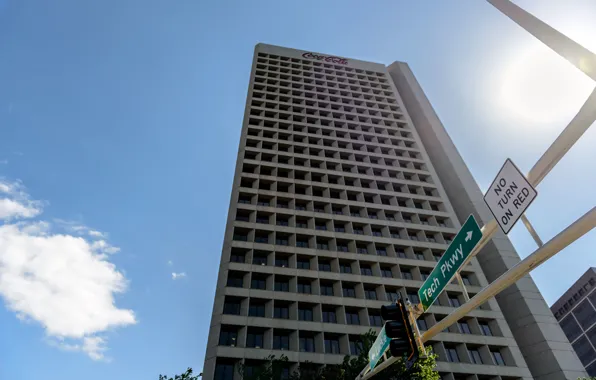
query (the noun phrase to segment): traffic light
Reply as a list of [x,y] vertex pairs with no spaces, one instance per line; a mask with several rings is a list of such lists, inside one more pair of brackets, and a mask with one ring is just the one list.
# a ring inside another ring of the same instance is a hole
[[403,301],[399,299],[396,304],[381,307],[381,316],[385,322],[385,332],[388,337],[392,339],[389,345],[389,350],[394,357],[407,357],[406,368],[408,369],[415,363],[419,356],[419,352],[411,323],[410,324],[409,314]]

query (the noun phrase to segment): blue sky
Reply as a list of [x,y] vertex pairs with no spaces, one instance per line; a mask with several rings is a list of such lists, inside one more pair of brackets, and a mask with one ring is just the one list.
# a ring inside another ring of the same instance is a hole
[[[161,373],[179,373],[189,366],[201,370],[254,44],[262,42],[389,64],[397,59],[409,63],[481,187],[485,190],[508,156],[526,172],[581,106],[595,84],[483,1],[466,0],[454,2],[425,1],[413,2],[307,1],[301,2],[153,0],[86,1],[0,0],[0,195],[5,224],[0,226],[0,317],[0,379],[60,378],[64,380],[121,378],[150,379]],[[546,241],[594,205],[596,131],[591,129],[543,182],[527,215]],[[515,2],[584,45],[596,52],[596,4],[591,0],[560,2],[552,0]],[[549,305],[590,266],[596,266],[594,231],[532,273]],[[521,256],[527,256],[536,246],[521,225],[509,234]]]

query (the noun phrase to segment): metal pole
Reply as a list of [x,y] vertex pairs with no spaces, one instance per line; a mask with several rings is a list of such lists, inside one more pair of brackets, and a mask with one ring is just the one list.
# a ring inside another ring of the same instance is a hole
[[592,230],[596,225],[596,207],[593,208],[572,224],[530,255],[510,269],[482,290],[471,299],[439,322],[424,333],[422,337],[423,342],[427,341],[440,332],[454,323],[472,310],[476,308],[501,291],[511,285],[582,236]]
[[[527,178],[531,185],[535,187],[539,184],[569,150],[589,128],[593,124],[596,119],[596,88],[590,95],[584,104],[576,115],[539,159],[529,172]],[[483,226],[481,230],[483,235],[481,239],[465,261],[461,267],[464,268],[475,255],[487,244],[499,228],[495,219],[491,219],[488,223]]]
[[416,342],[419,351],[419,355],[425,355],[426,351],[425,351],[423,343],[421,339],[422,334],[420,332],[417,322],[417,316],[415,312],[414,313],[414,308],[411,302],[407,299],[406,305],[408,312],[408,318],[411,325],[414,330]]
[[456,278],[459,284],[462,289],[464,298],[466,302],[470,299],[466,288],[462,278],[459,272],[456,273]]
[[542,247],[543,243],[541,239],[532,225],[528,219],[525,215],[526,214],[522,214],[521,219],[524,225],[538,246],[538,247]]
[[[458,308],[427,331],[422,335],[421,340],[426,342],[445,329],[501,291],[514,283],[553,256],[591,230],[596,226],[596,206],[533,253],[501,276],[491,284],[481,291],[468,302]],[[379,372],[396,362],[400,358],[392,357],[382,363],[372,371],[365,374],[361,374],[356,378],[360,380],[365,380],[370,378]]]
[[524,29],[571,63],[577,68],[596,81],[596,54],[585,48],[515,4],[508,0],[488,0],[488,2]]

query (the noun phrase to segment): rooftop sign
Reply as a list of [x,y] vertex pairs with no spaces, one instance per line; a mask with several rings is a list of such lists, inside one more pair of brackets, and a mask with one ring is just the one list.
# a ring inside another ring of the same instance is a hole
[[307,59],[310,59],[332,63],[340,64],[344,64],[344,65],[348,63],[348,60],[344,58],[332,56],[328,56],[320,55],[308,52],[302,54],[302,58],[303,57]]

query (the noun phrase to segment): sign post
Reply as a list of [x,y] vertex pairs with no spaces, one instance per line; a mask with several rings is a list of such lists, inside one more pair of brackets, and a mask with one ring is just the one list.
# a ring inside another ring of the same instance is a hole
[[473,216],[474,215],[470,215],[437,264],[418,292],[418,296],[424,311],[428,309],[449,283],[450,283],[482,236],[482,233]]
[[493,182],[484,196],[484,200],[504,233],[507,234],[536,197],[537,192],[510,159],[507,159]]

